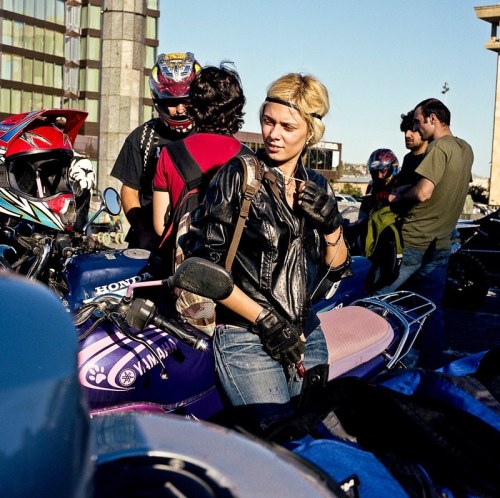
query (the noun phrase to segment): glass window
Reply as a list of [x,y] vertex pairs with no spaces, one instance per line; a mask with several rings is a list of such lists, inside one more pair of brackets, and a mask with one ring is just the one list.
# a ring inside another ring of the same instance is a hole
[[54,64],[54,88],[61,89],[63,88],[63,66],[58,64]]
[[12,55],[4,53],[0,53],[1,64],[0,69],[0,79],[8,80],[12,80],[12,66],[13,64],[12,59]]
[[157,37],[157,18],[150,16],[148,16],[146,20],[146,38],[152,39],[156,39]]
[[31,84],[33,79],[33,60],[28,58],[25,58],[23,64],[23,82]]
[[45,8],[46,6],[45,13],[45,20],[49,22],[56,22],[55,11],[55,7],[56,1],[54,0],[45,0]]
[[85,109],[88,113],[87,122],[97,122],[98,120],[98,100],[90,99],[86,99],[86,104]]
[[54,85],[54,64],[49,62],[44,62],[44,78],[45,86],[53,87]]
[[44,50],[44,38],[45,36],[44,29],[39,27],[35,27],[34,36],[34,50],[39,52],[43,52]]
[[19,22],[14,22],[13,25],[13,46],[21,48],[23,47],[23,43],[22,39],[23,35],[23,23]]
[[53,97],[52,95],[44,94],[43,97],[43,101],[42,108],[46,109],[48,108],[52,108],[53,106]]
[[144,92],[143,97],[147,98],[151,97],[151,94],[149,84],[149,78],[150,77],[146,76],[144,78]]
[[94,29],[100,29],[101,11],[101,7],[99,6],[93,5],[89,5],[89,17],[88,21],[89,25],[88,27]]
[[11,113],[16,114],[22,112],[21,109],[21,91],[19,90],[13,90],[15,89],[11,90]]
[[13,0],[3,0],[3,8],[8,11],[10,10],[11,12],[13,9]]
[[31,25],[25,24],[24,29],[24,48],[28,50],[33,50],[34,48],[34,27]]
[[12,80],[15,81],[22,81],[22,57],[17,55],[13,55],[12,58]]
[[43,61],[37,60],[34,61],[33,70],[33,84],[38,85],[43,85],[44,81],[43,80],[43,68],[44,66]]
[[55,32],[55,42],[54,55],[62,57],[64,56],[64,34],[59,32]]
[[84,29],[88,28],[88,6],[84,5],[86,6],[82,6],[81,13],[81,28]]
[[86,91],[87,89],[85,80],[86,76],[86,69],[82,68],[80,68],[79,73],[79,86],[80,92]]
[[62,97],[60,96],[54,95],[52,98],[52,103],[51,107],[56,108],[60,108],[62,104]]
[[34,15],[35,10],[34,5],[34,0],[24,0],[24,15],[31,17],[35,16]]
[[21,101],[22,103],[22,107],[25,112],[33,110],[32,105],[32,92],[28,91],[22,91],[22,97]]
[[65,4],[64,0],[56,0],[55,9],[55,18],[57,23],[60,24],[64,24],[65,20]]
[[14,0],[13,2],[13,6],[12,10],[17,13],[22,14],[23,14],[23,0]]
[[154,10],[158,10],[158,0],[147,0],[147,8],[150,9]]
[[0,112],[5,113],[11,113],[10,109],[11,107],[11,100],[10,89],[4,88],[0,88]]
[[89,37],[88,40],[88,50],[87,57],[89,60],[93,60],[97,61],[100,60],[100,39],[95,37]]
[[45,31],[45,53],[52,55],[54,54],[54,48],[55,40],[54,31],[47,29]]
[[45,18],[45,3],[39,0],[35,3],[35,13],[34,17],[40,20],[44,20]]
[[13,22],[10,20],[3,19],[2,22],[2,37],[1,39],[3,44],[9,45],[13,45]]
[[39,110],[43,108],[43,94],[38,92],[34,92],[33,95],[33,99],[32,106],[33,110]]
[[86,87],[87,91],[98,92],[99,90],[99,70],[95,68],[87,68],[87,82]]
[[153,67],[156,61],[156,52],[157,48],[156,47],[146,46],[146,56],[145,65],[148,69]]

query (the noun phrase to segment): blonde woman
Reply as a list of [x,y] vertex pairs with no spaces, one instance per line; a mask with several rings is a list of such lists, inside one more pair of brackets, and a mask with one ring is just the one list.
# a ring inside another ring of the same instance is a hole
[[[324,134],[323,118],[329,109],[328,93],[324,85],[312,76],[293,73],[279,78],[269,88],[260,112],[260,117],[264,148],[258,155],[265,173],[261,187],[253,199],[248,220],[239,245],[232,271],[235,286],[232,294],[218,306],[214,346],[217,376],[231,405],[239,410],[240,422],[257,431],[264,429],[277,420],[293,414],[294,399],[300,392],[302,384],[301,367],[309,368],[327,362],[327,353],[324,337],[317,317],[311,307],[311,297],[325,279],[336,280],[349,264],[348,251],[342,235],[341,219],[333,192],[326,179],[318,173],[303,166],[301,159],[308,147],[318,142]],[[241,169],[239,161],[232,160],[221,169],[210,185],[203,204],[194,212],[191,229],[184,246],[188,254],[205,257],[223,265],[236,223],[241,202]]]

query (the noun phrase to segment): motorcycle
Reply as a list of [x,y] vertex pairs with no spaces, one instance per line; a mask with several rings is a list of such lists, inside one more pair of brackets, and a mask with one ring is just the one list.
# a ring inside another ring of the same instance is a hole
[[500,253],[500,210],[498,209],[478,219],[459,221],[456,227],[456,232],[453,237],[452,254],[450,261],[448,273],[447,302],[451,305],[457,305],[462,307],[475,308],[479,307],[484,300],[491,285],[499,286],[500,282],[500,266],[498,257]]
[[[176,287],[178,276],[188,273],[190,278],[184,278],[183,288],[195,293],[218,299],[228,295],[232,286],[231,278],[223,269],[207,261],[192,257],[181,264],[174,276],[162,281],[141,282],[131,285],[123,298],[104,296],[86,304],[74,313],[80,341],[78,360],[80,382],[85,391],[92,413],[134,410],[143,410],[178,414],[201,419],[210,419],[224,410],[223,399],[216,383],[213,353],[210,340],[196,329],[175,319],[162,316],[152,301],[134,295],[135,289],[157,285]],[[317,305],[329,352],[329,380],[345,374],[369,378],[400,364],[411,348],[426,318],[435,308],[431,302],[413,293],[399,292],[376,298],[362,298],[347,306],[330,307],[321,302]]]

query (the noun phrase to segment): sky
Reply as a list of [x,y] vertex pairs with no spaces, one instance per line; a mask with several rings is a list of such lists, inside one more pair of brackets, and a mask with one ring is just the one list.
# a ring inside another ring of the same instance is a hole
[[[478,0],[177,0],[160,0],[159,52],[192,52],[201,64],[219,65],[223,61],[233,61],[241,78],[246,98],[244,132],[260,132],[258,112],[270,83],[288,71],[313,74],[327,86],[330,97],[330,112],[324,119],[326,127],[324,140],[342,143],[342,161],[348,163],[365,163],[372,151],[378,148],[391,148],[401,162],[407,152],[399,126],[401,113],[406,113],[425,98],[437,97],[451,109],[451,132],[471,143],[475,156],[473,174],[489,178],[491,155],[497,63],[497,54],[483,47],[491,33],[491,25],[477,18],[474,7],[495,4]],[[441,93],[446,82],[450,91]]]

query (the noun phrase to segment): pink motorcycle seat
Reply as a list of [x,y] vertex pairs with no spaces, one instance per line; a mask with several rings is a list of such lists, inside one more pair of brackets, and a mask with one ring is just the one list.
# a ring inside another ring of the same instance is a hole
[[386,320],[374,312],[366,308],[358,306],[349,306],[318,314],[326,340],[329,354],[329,380],[347,372],[365,362],[384,352],[394,338],[394,331]]

